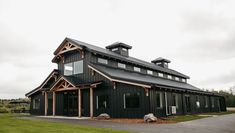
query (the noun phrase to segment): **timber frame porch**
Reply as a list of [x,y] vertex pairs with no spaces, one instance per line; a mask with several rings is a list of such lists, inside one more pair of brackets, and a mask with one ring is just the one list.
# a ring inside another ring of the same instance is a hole
[[56,114],[56,94],[57,92],[68,91],[72,91],[77,90],[78,94],[78,117],[82,117],[82,105],[81,101],[82,97],[82,91],[86,89],[89,89],[90,91],[89,97],[90,99],[90,116],[92,119],[93,115],[93,108],[94,110],[93,103],[93,89],[97,88],[98,85],[102,83],[101,81],[97,82],[81,84],[75,85],[75,84],[71,82],[67,79],[65,77],[61,76],[48,91],[42,91],[44,95],[45,101],[45,108],[44,115],[47,116],[48,114],[48,93],[51,92],[52,92],[53,96],[52,101],[53,99],[53,104],[52,115],[55,116]]

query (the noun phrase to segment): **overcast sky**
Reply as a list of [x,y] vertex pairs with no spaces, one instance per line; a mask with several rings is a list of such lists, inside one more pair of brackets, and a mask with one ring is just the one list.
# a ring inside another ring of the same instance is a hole
[[24,97],[25,93],[39,86],[52,70],[58,66],[51,62],[55,50],[65,37],[69,37],[105,48],[104,47],[114,42],[119,41],[126,43],[133,46],[130,55],[147,61],[150,61],[158,57],[163,57],[171,60],[170,67],[191,77],[189,83],[201,88],[213,89],[217,90],[222,89],[226,90],[235,85],[235,2],[234,0],[131,0],[91,0],[77,1],[66,0],[62,1],[54,0],[40,0],[36,1],[30,0],[0,0],[0,71],[1,75],[0,82],[0,98],[15,98]]

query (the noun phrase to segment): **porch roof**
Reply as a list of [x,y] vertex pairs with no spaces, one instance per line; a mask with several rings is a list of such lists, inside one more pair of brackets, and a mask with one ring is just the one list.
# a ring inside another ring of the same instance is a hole
[[140,83],[153,86],[163,86],[174,89],[175,88],[186,90],[189,90],[200,91],[200,89],[194,86],[187,83],[183,83],[175,81],[173,81],[161,78],[156,77],[149,75],[139,73],[126,70],[122,69],[116,68],[115,69],[111,67],[102,65],[100,64],[94,64],[90,63],[89,65],[90,65],[107,76],[114,79],[123,80],[133,82]]

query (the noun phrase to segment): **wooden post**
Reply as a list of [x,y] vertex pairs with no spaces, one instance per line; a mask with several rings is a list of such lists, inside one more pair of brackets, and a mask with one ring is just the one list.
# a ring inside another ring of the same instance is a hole
[[47,116],[48,106],[48,95],[46,91],[44,95],[45,99],[45,116]]
[[78,89],[78,117],[81,117],[81,106],[82,108],[81,103],[81,89]]
[[93,88],[90,88],[90,117],[93,118]]
[[54,91],[53,93],[53,116],[55,116],[56,106],[56,95]]

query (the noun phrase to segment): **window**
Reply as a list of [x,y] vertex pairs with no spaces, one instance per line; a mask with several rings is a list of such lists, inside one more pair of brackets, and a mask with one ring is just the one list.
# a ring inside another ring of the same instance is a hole
[[199,108],[200,108],[200,103],[199,96],[196,96],[196,107]]
[[109,102],[108,95],[101,95],[96,97],[97,99],[97,109],[107,109],[109,106]]
[[185,80],[183,77],[182,82],[186,82],[186,78]]
[[171,75],[167,75],[168,80],[169,79],[172,79],[172,76]]
[[122,63],[118,63],[118,67],[120,68],[124,68],[125,70],[126,66],[126,65]]
[[174,93],[172,96],[173,103],[172,101],[173,104],[171,105],[176,106],[177,109],[178,107],[178,95]]
[[140,72],[141,71],[139,67],[134,67],[134,71]]
[[149,70],[147,70],[147,74],[152,75],[153,75],[153,71]]
[[40,109],[40,99],[33,99],[33,109]]
[[124,109],[129,108],[139,108],[140,104],[140,97],[139,99],[140,95],[139,93],[125,93],[124,96]]
[[74,62],[74,74],[78,74],[83,73],[83,60],[78,61]]
[[64,75],[68,75],[66,76],[71,75],[73,74],[73,63],[66,63],[68,64],[64,64]]
[[108,64],[108,60],[102,58],[98,58],[98,62],[104,64]]
[[159,78],[160,77],[163,77],[163,73],[158,73]]
[[81,61],[78,61],[70,63],[64,64],[64,75],[68,76],[71,75],[75,74],[79,74],[83,73],[83,60],[79,60]]
[[211,101],[211,105],[213,109],[215,106],[214,102],[215,104],[214,99],[212,96]]
[[123,51],[127,51],[127,49],[126,48],[122,48]]
[[156,96],[157,108],[162,108],[163,106],[163,93],[161,92],[156,92]]
[[163,63],[159,62],[155,64],[160,65]]
[[113,48],[112,51],[117,51],[119,49],[117,48]]
[[179,77],[175,77],[175,80],[178,81],[179,81]]
[[205,108],[208,108],[208,97],[206,96],[204,96]]

